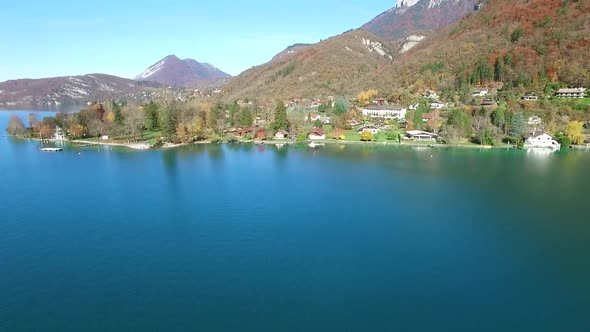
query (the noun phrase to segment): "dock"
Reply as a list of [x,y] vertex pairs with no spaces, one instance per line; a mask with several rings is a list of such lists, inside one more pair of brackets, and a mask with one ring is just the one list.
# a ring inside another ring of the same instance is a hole
[[45,152],[60,152],[64,149],[60,148],[40,148],[40,151]]

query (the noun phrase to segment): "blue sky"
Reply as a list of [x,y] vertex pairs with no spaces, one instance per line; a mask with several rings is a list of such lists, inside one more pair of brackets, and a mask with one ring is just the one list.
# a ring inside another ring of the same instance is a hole
[[105,73],[132,78],[165,56],[171,54],[213,64],[232,75],[270,60],[274,55],[290,45],[299,42],[312,43],[360,26],[382,12],[396,5],[396,0],[351,0],[247,1],[216,0],[212,1],[128,1],[124,0],[80,1],[24,1],[5,3],[0,13],[0,81],[21,78],[35,78],[93,73]]

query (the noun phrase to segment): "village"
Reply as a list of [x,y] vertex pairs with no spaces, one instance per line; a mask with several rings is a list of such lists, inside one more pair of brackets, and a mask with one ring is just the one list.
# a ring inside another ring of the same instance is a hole
[[[242,142],[280,145],[306,142],[312,146],[320,146],[326,143],[387,144],[500,148],[518,147],[552,149],[588,146],[589,122],[576,121],[564,116],[550,119],[537,109],[539,105],[583,102],[588,107],[587,89],[583,88],[559,88],[550,96],[527,93],[514,97],[510,104],[497,88],[483,87],[471,90],[467,103],[458,100],[448,101],[440,96],[440,92],[426,89],[405,104],[385,97],[374,90],[363,91],[355,98],[339,98],[297,99],[278,103],[274,110],[270,107],[263,108],[248,100],[241,100],[227,105],[219,104],[206,108],[199,102],[180,101],[173,104],[151,102],[143,105],[119,104],[114,102],[92,103],[78,114],[61,114],[38,121],[30,118],[26,127],[16,119],[9,124],[8,132],[25,134],[42,140],[67,141],[83,144],[122,146],[139,150],[161,147],[167,148],[197,143]],[[510,109],[520,107],[516,113]]]
[[[285,103],[293,126],[288,130],[268,130],[269,121],[260,117],[255,118],[253,126],[230,128],[223,132],[227,135],[234,136],[242,140],[268,143],[301,142],[305,141],[321,143],[336,142],[352,143],[357,142],[393,144],[404,144],[451,145],[469,147],[500,147],[517,146],[528,148],[560,149],[564,142],[548,131],[546,124],[540,116],[532,112],[525,117],[523,127],[520,132],[523,141],[485,142],[467,138],[452,141],[440,127],[449,120],[450,112],[460,106],[453,103],[442,102],[437,92],[428,90],[418,102],[405,106],[389,102],[386,98],[379,97],[369,98],[361,105],[351,105],[349,111],[340,116],[333,112],[337,106],[338,101],[333,97],[311,100],[295,100]],[[497,92],[486,88],[472,90],[473,110],[492,116],[499,105],[496,100]],[[558,90],[552,98],[563,100],[586,99],[586,88],[564,88]],[[532,92],[521,96],[520,101],[525,104],[534,104],[541,98]],[[582,124],[583,129],[590,130],[590,121]],[[581,143],[577,145],[589,144],[588,138]],[[566,137],[565,132],[560,135],[562,139]],[[566,148],[572,144],[566,141]]]

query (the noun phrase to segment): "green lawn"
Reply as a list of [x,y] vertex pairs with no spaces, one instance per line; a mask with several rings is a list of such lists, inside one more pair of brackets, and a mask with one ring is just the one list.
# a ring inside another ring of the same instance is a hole
[[[378,134],[374,135],[374,142],[397,142],[397,136],[399,132],[395,131],[391,131],[393,132],[379,132]],[[355,131],[350,131],[345,133],[345,141],[349,141],[356,142],[360,141],[360,136],[362,136]],[[388,133],[392,133],[396,138],[392,140],[387,140],[387,135]]]

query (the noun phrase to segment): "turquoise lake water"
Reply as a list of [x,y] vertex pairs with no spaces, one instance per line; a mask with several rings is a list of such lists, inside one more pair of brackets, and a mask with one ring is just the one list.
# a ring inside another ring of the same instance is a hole
[[[40,153],[38,143],[0,137],[0,331],[489,331],[588,331],[590,326],[590,152],[544,152],[416,149],[393,147],[328,146],[315,150],[305,146],[282,148],[242,145],[204,145],[164,151],[130,151],[123,149],[66,147],[62,153]],[[0,112],[0,127],[4,130],[10,112]]]

